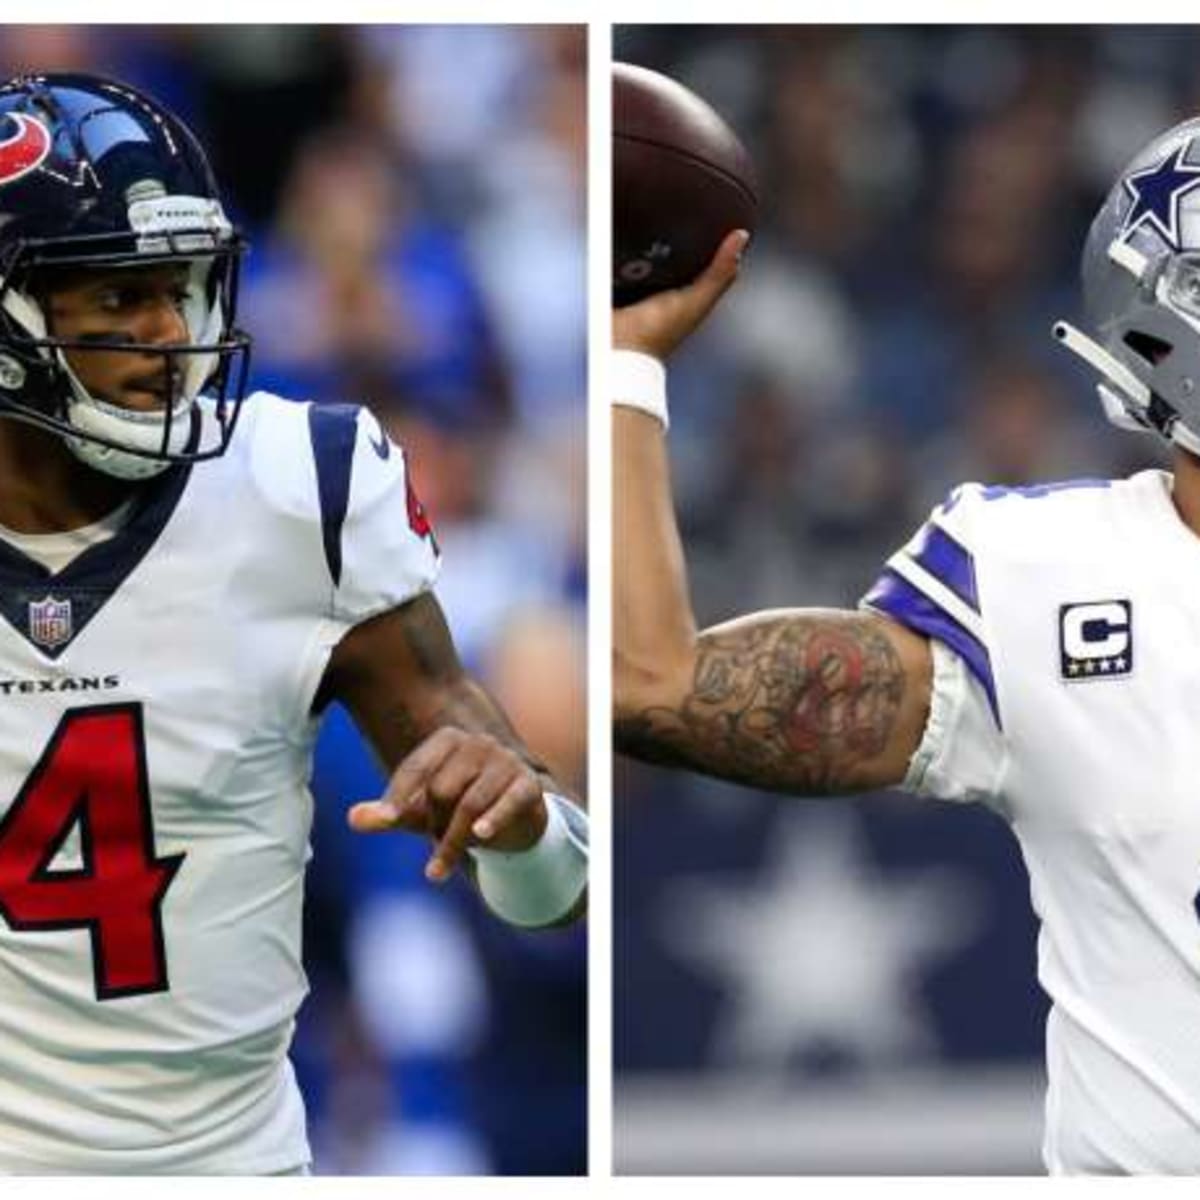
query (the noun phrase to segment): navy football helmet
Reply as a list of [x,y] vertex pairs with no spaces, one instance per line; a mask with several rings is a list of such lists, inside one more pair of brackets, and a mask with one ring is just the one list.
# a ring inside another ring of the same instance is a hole
[[[128,85],[80,73],[20,76],[0,86],[0,414],[56,432],[87,465],[124,479],[148,478],[172,463],[200,461],[223,453],[232,435],[245,388],[250,342],[235,326],[238,266],[246,244],[226,218],[207,158],[190,130],[168,110]],[[54,336],[43,299],[45,283],[58,271],[123,268],[165,263],[184,263],[188,274],[182,308],[188,331],[187,343],[166,345],[138,344],[119,334],[70,341]],[[168,383],[162,411],[136,412],[89,393],[70,366],[64,352],[92,348],[161,356]]]
[[1085,309],[1094,338],[1063,322],[1056,323],[1054,334],[1100,374],[1098,391],[1108,417],[1120,427],[1154,432],[1200,456],[1200,118],[1193,118],[1160,135],[1142,150],[1123,171],[1093,222],[1083,253],[1082,270]]

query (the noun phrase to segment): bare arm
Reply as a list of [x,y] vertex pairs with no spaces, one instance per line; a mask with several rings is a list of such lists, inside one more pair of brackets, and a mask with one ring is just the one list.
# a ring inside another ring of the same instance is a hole
[[548,787],[552,785],[548,775],[525,746],[492,697],[463,669],[438,601],[428,593],[353,628],[335,648],[325,673],[315,707],[319,708],[334,698],[345,703],[361,730],[391,772],[421,741],[444,726],[488,737],[507,749]]
[[[614,688],[616,746],[626,754],[770,789],[811,794],[857,791],[900,783],[927,721],[932,674],[928,641],[881,617],[864,613],[794,610],[757,614],[698,633],[688,596],[686,565],[673,510],[664,431],[658,422],[640,411],[618,407],[614,414]],[[614,326],[616,345],[664,357],[703,318],[736,275],[736,245],[729,238],[705,276],[691,286],[616,312]]]
[[927,716],[931,674],[928,642],[885,619],[867,614],[818,610],[764,612],[707,630],[696,638],[682,672],[664,675],[652,688],[620,695],[615,744],[624,752],[653,762],[682,767],[771,790],[812,794],[853,792],[900,783],[921,737]]
[[[392,775],[384,798],[355,805],[350,814],[352,827],[363,833],[403,831],[425,834],[436,842],[427,873],[435,882],[446,878],[459,864],[467,866],[466,848],[474,844],[512,852],[527,849],[541,837],[547,818],[543,791],[567,794],[532,755],[490,695],[463,670],[437,600],[428,593],[350,630],[334,650],[318,695],[317,708],[332,699],[342,700]],[[582,902],[557,925],[583,915]]]

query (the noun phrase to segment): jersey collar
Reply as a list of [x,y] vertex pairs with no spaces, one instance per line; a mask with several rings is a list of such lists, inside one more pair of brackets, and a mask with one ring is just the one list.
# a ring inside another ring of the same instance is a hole
[[170,468],[141,488],[127,523],[111,537],[84,550],[59,572],[53,572],[11,544],[0,540],[0,614],[38,653],[52,660],[57,659],[124,583],[158,539],[180,501],[191,473],[190,465]]

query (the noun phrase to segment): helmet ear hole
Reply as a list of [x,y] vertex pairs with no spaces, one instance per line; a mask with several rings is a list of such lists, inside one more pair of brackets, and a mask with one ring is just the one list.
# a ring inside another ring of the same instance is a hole
[[1144,332],[1130,331],[1125,334],[1123,338],[1124,344],[1137,355],[1152,366],[1161,362],[1171,353],[1172,347],[1170,343]]

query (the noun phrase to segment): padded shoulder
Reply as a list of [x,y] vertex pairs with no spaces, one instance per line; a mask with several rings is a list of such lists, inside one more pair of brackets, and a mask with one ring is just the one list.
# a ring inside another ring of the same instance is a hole
[[246,401],[253,406],[245,445],[253,484],[269,508],[286,517],[319,525],[327,572],[346,616],[353,620],[410,597],[431,584],[437,570],[438,554],[433,534],[408,481],[404,453],[390,439],[370,411],[358,405],[294,403],[260,391]]
[[1047,557],[1057,562],[1076,557],[1086,557],[1109,548],[1114,523],[1135,497],[1136,481],[1084,478],[1015,487],[970,483],[955,489],[931,515],[929,524],[944,530],[970,549],[973,556],[998,556],[1031,564]]
[[[320,405],[286,400],[266,392],[256,392],[244,402],[249,408],[242,420],[249,422],[244,444],[254,485],[268,505],[286,515],[315,519],[321,518],[321,491],[334,503],[340,490],[348,497],[361,418],[374,427],[377,436],[383,436],[376,420],[360,405]],[[378,480],[379,491],[387,481]]]

